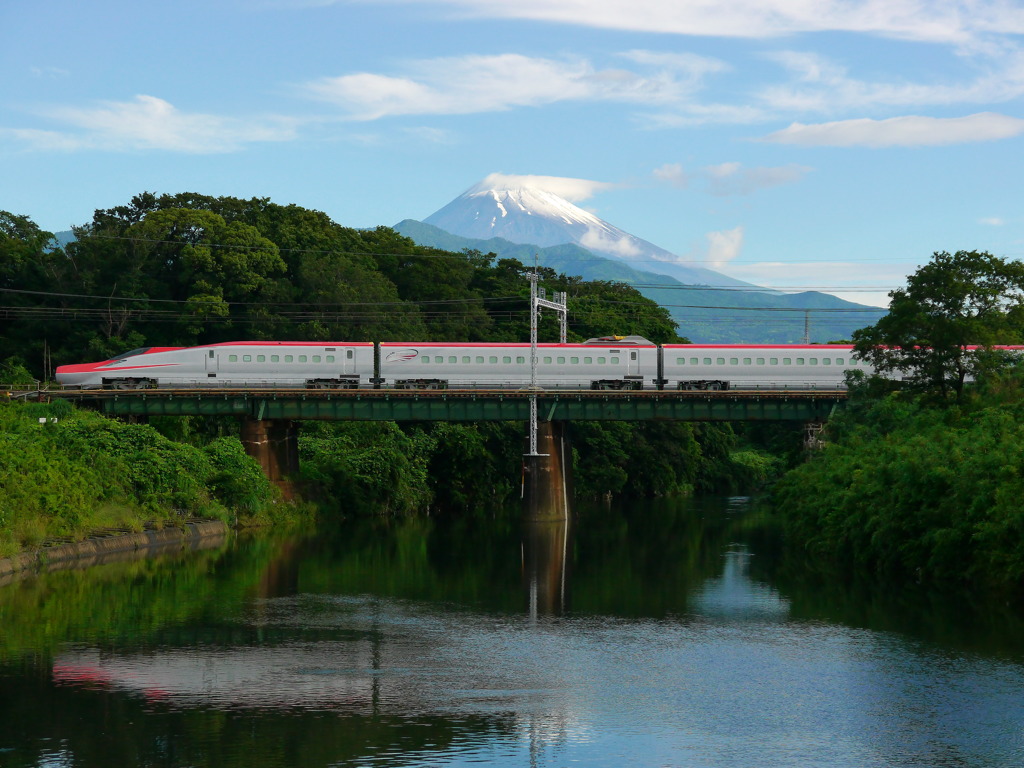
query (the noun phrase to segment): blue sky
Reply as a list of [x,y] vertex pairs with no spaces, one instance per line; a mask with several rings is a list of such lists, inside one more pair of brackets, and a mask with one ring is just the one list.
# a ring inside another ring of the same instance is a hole
[[0,5],[0,209],[27,216],[52,232],[89,221],[94,209],[121,205],[141,191],[267,197],[324,211],[342,225],[364,227],[424,218],[492,173],[542,177],[581,207],[690,261],[766,286],[823,288],[851,299],[876,303],[936,250],[978,249],[1013,258],[1024,258],[1024,110],[1024,5],[1004,0],[207,0],[153,1],[8,0]]

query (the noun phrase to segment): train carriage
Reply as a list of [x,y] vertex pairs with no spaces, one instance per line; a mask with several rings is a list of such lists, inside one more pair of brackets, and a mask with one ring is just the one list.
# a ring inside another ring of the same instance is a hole
[[245,341],[186,348],[164,347],[146,347],[133,350],[102,362],[60,366],[56,373],[58,381],[68,387],[135,389],[159,387],[269,387],[350,388],[369,385],[373,375],[374,343],[274,342]]
[[[404,389],[496,389],[521,388],[531,383],[530,345],[521,343],[479,343],[381,342],[380,347],[380,376],[383,386]],[[635,340],[617,339],[597,339],[575,344],[537,344],[537,386],[544,389],[641,389],[655,386],[658,368],[656,345],[638,337],[629,337]]]
[[737,345],[665,344],[663,348],[663,374],[666,389],[698,390],[751,389],[844,389],[846,370],[860,370],[871,372],[871,366],[857,360],[850,345]]

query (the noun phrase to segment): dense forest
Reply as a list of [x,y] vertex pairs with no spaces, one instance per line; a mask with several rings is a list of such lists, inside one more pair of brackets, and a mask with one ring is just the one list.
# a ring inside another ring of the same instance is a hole
[[984,253],[961,251],[954,254],[942,252],[908,278],[906,287],[892,291],[889,315],[853,335],[858,354],[886,376],[851,379],[850,405],[826,424],[824,450],[783,477],[773,491],[775,510],[793,545],[806,550],[817,565],[844,574],[869,574],[889,584],[905,579],[940,588],[994,591],[1017,600],[1024,599],[1024,364],[1019,350],[1006,347],[1024,343],[1024,264]]
[[[63,247],[26,217],[0,211],[0,288],[5,323],[0,331],[0,384],[26,384],[48,380],[57,365],[102,359],[139,346],[184,346],[242,339],[380,341],[523,341],[529,338],[529,284],[523,263],[475,251],[455,253],[421,246],[385,227],[362,231],[337,224],[321,212],[259,199],[144,193],[122,206],[98,211]],[[82,414],[64,413],[45,429],[30,429],[43,406],[16,408],[12,403],[0,427],[0,439],[31,447],[15,460],[12,451],[0,451],[0,476],[17,473],[21,480],[0,486],[0,531],[7,530],[7,550],[51,534],[79,535],[93,524],[110,522],[95,509],[116,509],[124,521],[175,513],[239,515],[257,520],[288,508],[265,483],[231,486],[225,462],[245,462],[233,422],[213,419],[155,419],[148,425],[123,425]],[[325,514],[417,513],[487,514],[519,491],[523,425],[511,423],[451,424],[305,423],[300,433],[301,494]],[[729,425],[581,423],[574,425],[576,489],[579,494],[669,494],[704,489],[730,490],[763,480],[775,466],[770,458],[742,446]],[[541,287],[569,294],[569,341],[612,334],[638,334],[658,343],[684,341],[666,311],[623,283],[584,280],[540,268]],[[541,341],[557,341],[557,322],[541,322]],[[57,473],[83,486],[74,492],[50,482]],[[151,454],[165,457],[159,473],[143,472]],[[94,432],[97,448],[82,452]]]

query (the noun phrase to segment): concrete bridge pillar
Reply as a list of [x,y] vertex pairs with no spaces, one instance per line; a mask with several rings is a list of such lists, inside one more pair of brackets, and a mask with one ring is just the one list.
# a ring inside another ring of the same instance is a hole
[[568,432],[568,421],[548,421],[538,423],[537,452],[543,456],[532,456],[524,455],[523,484],[524,517],[528,520],[564,520],[570,515],[572,495],[572,452]]
[[296,473],[299,468],[297,441],[298,427],[297,422],[286,420],[260,420],[244,416],[241,420],[241,441],[247,453],[258,461],[268,479],[279,484],[286,480],[287,476]]

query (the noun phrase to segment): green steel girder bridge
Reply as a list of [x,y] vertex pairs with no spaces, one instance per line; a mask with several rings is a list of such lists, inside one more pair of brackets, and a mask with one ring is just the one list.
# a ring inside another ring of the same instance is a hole
[[[133,391],[87,390],[48,391],[49,398],[65,398],[115,416],[193,415],[236,416],[256,420],[507,421],[528,421],[530,391],[446,390],[386,390],[152,389]],[[540,421],[596,420],[767,421],[822,422],[847,400],[845,390],[755,391],[547,391],[536,392]]]

